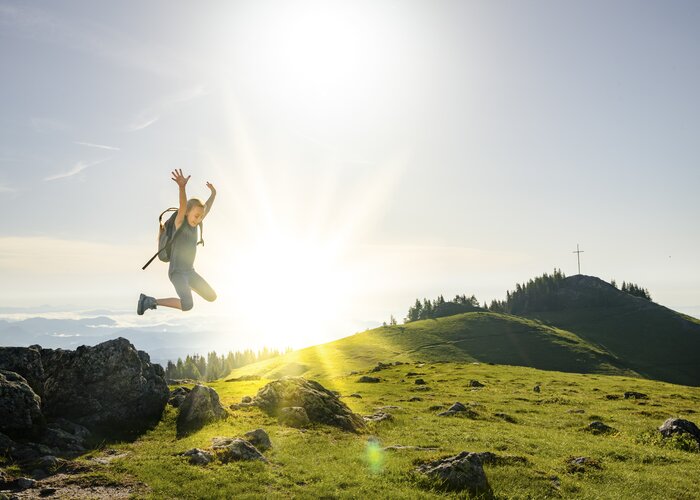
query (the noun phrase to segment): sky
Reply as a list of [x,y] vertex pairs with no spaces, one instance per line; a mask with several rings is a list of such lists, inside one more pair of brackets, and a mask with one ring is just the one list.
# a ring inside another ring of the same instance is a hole
[[0,238],[0,311],[6,314],[103,310],[129,315],[141,291],[160,298],[175,296],[164,263],[156,262],[144,272],[141,267],[156,250],[157,215],[179,200],[169,171],[180,167],[190,178],[187,195],[207,199],[206,181],[217,186],[217,200],[205,222],[204,247],[199,247],[195,268],[219,293],[214,304],[196,298],[193,312],[151,311],[128,322],[216,320],[221,348],[261,345],[300,347],[349,335],[396,317],[400,322],[416,298],[475,294],[481,302],[504,298],[507,289],[558,267],[567,275],[577,274],[576,244],[581,245],[581,273],[645,286],[657,303],[700,318],[700,277],[697,187],[700,180],[700,3],[693,1],[426,1],[404,0],[313,1],[69,1],[33,2],[0,0],[0,211],[6,220]]

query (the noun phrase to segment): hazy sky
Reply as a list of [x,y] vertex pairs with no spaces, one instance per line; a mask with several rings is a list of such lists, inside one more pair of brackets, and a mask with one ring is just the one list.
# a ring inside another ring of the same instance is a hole
[[235,338],[266,338],[298,345],[343,336],[404,314],[416,297],[473,293],[482,301],[504,298],[506,289],[555,268],[576,275],[576,243],[581,243],[582,273],[647,286],[655,302],[700,317],[700,207],[696,193],[700,176],[700,4],[696,1],[320,1],[69,1],[33,2],[0,0],[0,209],[6,221],[0,239],[0,306],[21,307],[48,304],[69,308],[135,309],[138,293],[173,297],[165,265],[156,261],[146,272],[139,269],[155,250],[158,212],[177,203],[177,187],[168,174],[175,167],[191,175],[189,195],[207,198],[206,180],[216,184],[219,196],[209,217],[195,266],[220,294],[217,303],[194,302],[197,313],[225,317]]

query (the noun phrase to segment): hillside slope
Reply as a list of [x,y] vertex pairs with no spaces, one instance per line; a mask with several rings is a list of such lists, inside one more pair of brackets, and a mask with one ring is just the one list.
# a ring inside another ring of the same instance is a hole
[[569,331],[593,345],[608,353],[631,370],[647,378],[687,385],[700,386],[700,322],[653,302],[630,295],[595,277],[577,275],[566,278],[556,293],[564,309],[556,311],[527,311],[522,316],[541,321],[553,327]]
[[380,362],[401,361],[430,361],[485,362],[536,367],[541,369],[573,372],[636,375],[603,350],[567,331],[545,325],[538,321],[504,314],[485,312],[472,312],[442,318],[413,322],[403,325],[382,327],[323,344],[288,353],[282,356],[243,367],[233,372],[230,377],[253,375],[265,378],[278,378],[285,375],[299,375],[328,378],[346,375],[349,371],[364,370]]

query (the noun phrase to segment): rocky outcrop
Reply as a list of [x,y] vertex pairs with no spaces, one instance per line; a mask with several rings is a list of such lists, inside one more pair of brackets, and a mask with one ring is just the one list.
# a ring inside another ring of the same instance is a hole
[[42,399],[44,396],[44,372],[42,363],[41,350],[37,345],[30,347],[0,347],[0,370],[4,370],[14,372],[22,376],[35,393]]
[[169,396],[169,391],[164,379],[163,367],[151,363],[147,353],[137,350],[127,339],[119,338],[93,346],[82,346],[73,351],[59,349],[55,350],[42,349],[42,361],[45,375],[43,412],[48,417],[64,417],[97,432],[110,435],[128,435],[137,434],[149,428],[159,421]]
[[271,382],[260,389],[252,402],[270,416],[279,416],[284,408],[295,407],[300,407],[304,409],[310,421],[338,427],[344,430],[358,432],[364,429],[365,425],[362,417],[354,413],[331,391],[325,388],[318,382],[300,377],[285,378]]
[[464,451],[457,455],[430,462],[418,467],[417,471],[425,474],[435,480],[439,488],[454,491],[466,491],[471,495],[489,498],[492,496],[492,491],[483,469],[482,460],[479,454]]
[[16,373],[11,371],[0,370],[0,432],[13,436],[31,437],[38,436],[45,427],[45,421],[41,411],[41,400],[23,377]]
[[658,428],[663,437],[669,438],[675,435],[687,435],[696,441],[700,446],[700,430],[696,424],[688,420],[676,418],[669,418]]
[[197,384],[187,395],[181,405],[176,424],[178,437],[182,437],[195,431],[212,422],[226,418],[229,415],[220,402],[219,397],[215,390],[209,387],[199,384]]

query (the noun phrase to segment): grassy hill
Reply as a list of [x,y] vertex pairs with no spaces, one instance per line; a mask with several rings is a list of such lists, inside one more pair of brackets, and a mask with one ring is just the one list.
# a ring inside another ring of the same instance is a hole
[[327,343],[291,352],[283,356],[233,370],[231,378],[254,375],[266,378],[278,378],[285,375],[300,375],[324,378],[342,376],[351,371],[364,370],[379,362],[400,361],[444,361],[467,362],[474,361],[532,367],[542,369],[581,373],[615,374],[642,377],[688,385],[700,385],[700,321],[678,313],[650,301],[630,295],[595,277],[579,275],[565,278],[559,286],[547,293],[556,295],[557,310],[543,311],[524,310],[520,316],[491,312],[474,312],[377,328]]
[[[383,382],[372,384],[357,383],[358,375],[318,380],[328,388],[340,392],[352,410],[366,416],[385,406],[395,420],[371,425],[367,434],[354,434],[323,426],[302,430],[282,426],[256,408],[235,409],[228,420],[212,424],[184,439],[175,439],[176,410],[170,407],[158,427],[133,443],[118,444],[109,464],[96,470],[91,454],[80,460],[92,465],[86,484],[143,484],[141,498],[409,498],[414,499],[465,498],[464,494],[437,492],[414,470],[417,464],[466,451],[489,451],[507,458],[503,463],[483,466],[497,499],[535,498],[616,499],[695,499],[700,493],[696,480],[700,471],[700,453],[677,441],[663,442],[656,430],[667,417],[678,416],[699,422],[700,389],[637,378],[544,371],[522,367],[452,362],[400,365],[375,373]],[[237,436],[256,428],[264,428],[274,444],[265,454],[270,463],[237,462],[224,465],[194,466],[175,454],[195,447],[207,448],[214,436]],[[267,380],[234,382],[212,382],[225,407],[257,392]],[[458,400],[476,411],[472,418],[441,417],[436,414]],[[601,468],[575,473],[566,465],[569,458],[582,456],[592,458]],[[599,419],[616,430],[610,434],[594,435],[585,430],[589,423]],[[408,371],[418,372],[430,389],[419,391]],[[622,399],[625,390],[646,393],[649,399]],[[468,387],[470,378],[484,383],[483,389]],[[420,447],[386,449],[395,445]],[[541,385],[541,393],[532,391],[535,384]],[[358,392],[363,398],[346,397]]]
[[231,373],[231,378],[252,375],[272,379],[287,375],[328,378],[346,375],[349,371],[364,370],[380,362],[403,361],[473,361],[530,366],[551,370],[634,375],[603,350],[567,331],[546,325],[536,320],[489,312],[470,312],[442,318],[413,322],[403,325],[381,327],[327,343],[291,352],[281,356],[243,367]]
[[687,385],[700,385],[700,321],[650,301],[627,294],[597,278],[579,275],[566,278],[561,288],[556,293],[561,296],[566,307],[558,311],[528,311],[524,315],[529,318],[539,320],[551,326],[569,331],[619,360],[629,369],[644,377]]

